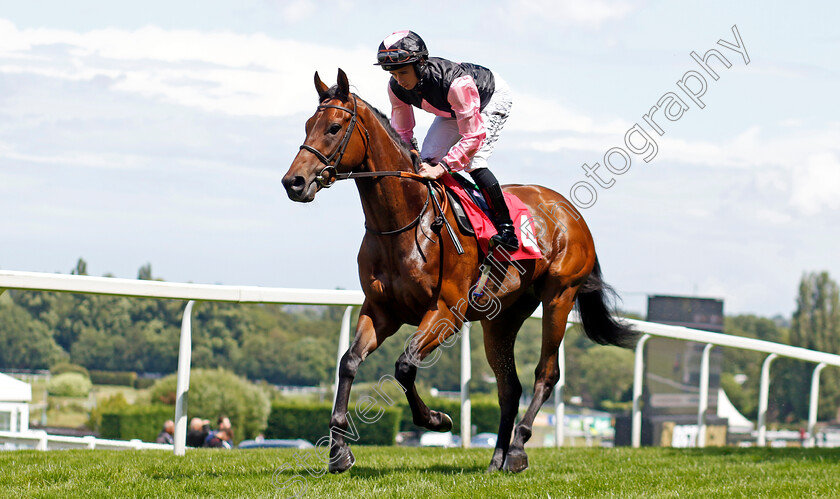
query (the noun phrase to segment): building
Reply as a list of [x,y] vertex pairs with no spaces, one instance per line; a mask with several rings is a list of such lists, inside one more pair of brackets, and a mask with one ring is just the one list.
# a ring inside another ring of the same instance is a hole
[[0,373],[0,431],[13,432],[25,432],[29,430],[29,404],[32,399],[31,385],[4,374]]

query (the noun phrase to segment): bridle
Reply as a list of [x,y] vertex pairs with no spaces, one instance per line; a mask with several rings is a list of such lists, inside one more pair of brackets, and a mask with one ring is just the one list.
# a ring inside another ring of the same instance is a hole
[[[338,180],[372,177],[394,176],[424,182],[428,188],[427,198],[418,216],[410,223],[398,229],[389,231],[378,231],[371,229],[366,226],[366,230],[376,235],[395,235],[406,231],[418,225],[432,200],[438,214],[432,227],[437,226],[437,233],[441,227],[445,226],[451,237],[459,254],[464,253],[461,245],[444,215],[448,207],[448,199],[444,192],[443,186],[436,181],[431,181],[416,173],[404,171],[378,171],[337,173],[337,167],[341,161],[357,124],[364,133],[365,156],[367,155],[370,139],[369,133],[358,119],[358,104],[355,94],[351,94],[353,98],[353,109],[337,105],[323,104],[318,106],[317,111],[330,108],[342,110],[351,114],[350,122],[338,146],[328,158],[316,148],[303,143],[298,149],[308,151],[317,157],[325,166],[315,177],[323,188],[329,188]],[[433,185],[435,182],[442,195],[442,203],[438,201]]]
[[362,124],[358,120],[358,107],[356,96],[352,95],[354,104],[353,109],[336,105],[323,104],[318,106],[317,111],[330,108],[342,110],[351,114],[350,122],[338,146],[329,157],[326,156],[315,148],[306,144],[301,145],[299,149],[308,151],[316,156],[325,166],[316,177],[322,187],[328,188],[337,180],[344,178],[350,178],[345,174],[341,174],[337,173],[336,167],[340,164],[357,123],[364,133],[365,155],[367,154],[368,146],[370,138],[369,134]]
[[354,105],[353,109],[341,106],[324,104],[318,106],[317,111],[328,108],[338,109],[351,114],[351,120],[340,143],[333,153],[328,157],[315,148],[306,144],[301,145],[298,149],[308,151],[317,157],[325,166],[315,177],[323,188],[329,188],[338,180],[372,177],[396,176],[424,182],[429,180],[412,172],[399,171],[357,172],[338,173],[336,169],[339,165],[349,143],[350,138],[357,124],[364,133],[365,155],[367,155],[370,139],[369,133],[358,119],[358,107],[356,96],[352,94]]

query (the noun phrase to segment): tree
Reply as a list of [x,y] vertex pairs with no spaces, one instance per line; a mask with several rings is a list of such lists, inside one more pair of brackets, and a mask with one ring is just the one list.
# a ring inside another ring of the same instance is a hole
[[121,370],[120,362],[116,361],[114,354],[115,350],[115,341],[117,337],[95,328],[89,327],[85,327],[81,332],[76,342],[72,344],[71,354],[71,358],[73,362],[84,366],[89,369],[100,370]]
[[71,276],[72,275],[88,276],[87,269],[87,263],[83,258],[79,258],[75,267],[71,272]]
[[5,296],[0,295],[0,367],[12,368],[45,369],[67,358],[67,354],[55,342],[47,327],[41,322],[34,319],[27,311],[15,304]]
[[[767,354],[734,348],[723,348],[723,356],[721,385],[732,403],[745,416],[752,419],[757,418],[757,410],[761,365]],[[740,315],[725,318],[724,329],[727,334],[752,338],[779,343],[789,344],[789,331],[774,320],[753,315]],[[771,370],[772,379],[768,410],[773,421],[778,415],[787,416],[790,410],[787,392],[781,387],[788,386],[784,378],[790,374],[784,368],[789,359],[779,359],[773,362]],[[745,381],[736,382],[736,375],[746,376]]]
[[153,280],[151,263],[147,263],[140,267],[138,271],[138,275],[137,279],[142,280]]
[[584,398],[591,400],[595,408],[605,409],[605,402],[620,402],[623,396],[632,385],[634,369],[634,351],[613,347],[604,346],[586,350],[580,358],[582,379],[586,380],[583,390]]
[[[835,354],[840,353],[840,289],[827,272],[805,274],[800,282],[796,311],[793,316],[790,335],[790,343],[796,346]],[[786,388],[791,397],[791,401],[795,415],[802,420],[808,417],[808,391],[802,388],[810,386],[812,372],[815,366],[811,363],[795,362],[790,365],[791,376]],[[828,368],[821,373],[819,418],[834,418],[840,402],[840,372],[835,368]]]

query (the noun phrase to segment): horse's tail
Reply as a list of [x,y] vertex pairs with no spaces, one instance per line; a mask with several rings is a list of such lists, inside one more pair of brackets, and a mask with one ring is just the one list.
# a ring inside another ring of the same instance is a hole
[[600,344],[609,344],[627,348],[631,348],[635,346],[639,333],[635,331],[627,324],[612,317],[610,309],[618,296],[613,288],[603,281],[597,255],[593,270],[581,288],[577,296],[576,305],[585,334],[593,341]]

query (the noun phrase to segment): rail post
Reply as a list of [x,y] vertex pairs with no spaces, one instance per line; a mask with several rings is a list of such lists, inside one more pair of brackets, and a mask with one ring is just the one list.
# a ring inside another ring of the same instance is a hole
[[[559,377],[554,389],[555,428],[554,426],[555,440],[555,447],[563,447],[565,436],[565,426],[564,422],[565,416],[564,390],[565,386],[565,335],[558,348],[558,359]],[[567,324],[566,328],[567,332],[571,324]]]
[[336,366],[335,379],[333,387],[333,409],[334,407],[339,382],[340,366],[341,360],[343,356],[349,349],[350,324],[352,316],[353,306],[346,306],[342,319],[338,344],[337,359]]
[[706,414],[708,407],[709,377],[710,373],[710,353],[714,345],[712,344],[707,344],[704,348],[701,360],[699,396],[698,409],[698,431],[695,444],[697,448],[701,448],[705,447],[706,426]]
[[760,395],[758,411],[758,429],[757,446],[762,447],[766,445],[766,414],[768,406],[769,392],[769,377],[770,363],[776,358],[778,354],[772,353],[765,358],[762,365],[760,383]]
[[174,443],[174,456],[185,456],[187,425],[187,403],[189,384],[191,357],[191,315],[195,301],[189,300],[186,306],[183,315],[181,329],[178,366],[176,394],[175,426]]
[[461,329],[461,344],[462,344],[461,357],[461,444],[463,448],[469,448],[471,443],[471,404],[469,388],[469,383],[471,379],[470,335],[471,323],[465,321]]
[[819,363],[815,368],[812,375],[809,410],[808,427],[808,447],[815,447],[816,445],[815,427],[817,419],[817,413],[819,398],[819,390],[820,374],[822,369],[826,367],[826,363]]
[[632,424],[631,443],[632,447],[637,448],[641,446],[641,434],[642,422],[641,407],[640,407],[643,390],[644,352],[644,345],[652,335],[644,334],[638,341],[635,351],[634,382],[633,391],[632,420]]

